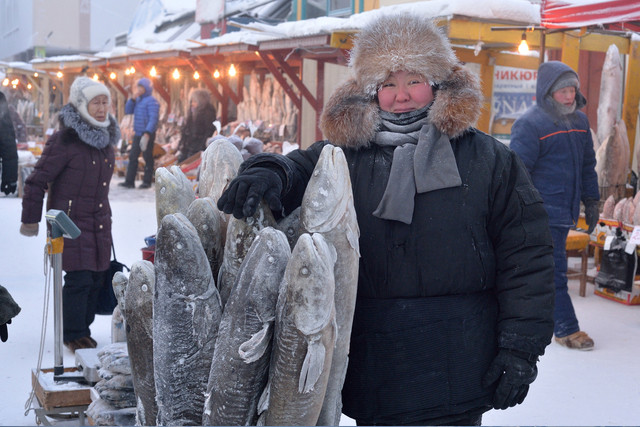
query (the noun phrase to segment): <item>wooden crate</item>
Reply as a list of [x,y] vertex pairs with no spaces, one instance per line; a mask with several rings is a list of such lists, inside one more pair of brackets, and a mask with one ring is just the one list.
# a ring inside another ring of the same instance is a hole
[[[41,406],[46,410],[50,410],[54,408],[80,406],[91,404],[90,390],[90,385],[74,384],[72,388],[64,384],[53,384],[53,380],[45,380],[44,374],[53,373],[53,369],[42,369],[39,376],[36,369],[32,369],[32,384],[34,388],[36,396]],[[64,372],[77,372],[77,368],[64,368]]]

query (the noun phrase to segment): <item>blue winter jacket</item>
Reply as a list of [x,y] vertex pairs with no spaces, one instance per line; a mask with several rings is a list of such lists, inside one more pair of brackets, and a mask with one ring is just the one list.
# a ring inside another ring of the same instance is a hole
[[159,114],[159,103],[152,95],[153,89],[148,78],[141,78],[137,84],[145,88],[145,92],[136,100],[132,99],[127,100],[125,107],[125,114],[134,114],[134,131],[136,136],[140,136],[146,132],[151,134],[156,131]]
[[595,169],[595,156],[589,123],[586,115],[578,110],[586,105],[586,100],[578,89],[576,96],[576,111],[568,115],[562,115],[557,112],[550,91],[551,87],[562,74],[569,72],[577,75],[570,67],[560,61],[551,61],[542,64],[539,69],[536,91],[536,104],[528,109],[512,126],[510,147],[520,156],[529,171],[534,185],[540,193],[549,216],[550,226],[574,226],[579,218],[580,201],[591,199],[599,200],[597,176]]

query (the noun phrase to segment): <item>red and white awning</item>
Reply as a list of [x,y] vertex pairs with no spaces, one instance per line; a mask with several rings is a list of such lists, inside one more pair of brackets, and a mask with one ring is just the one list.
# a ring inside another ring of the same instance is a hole
[[640,31],[640,1],[634,0],[612,0],[593,2],[579,2],[568,0],[547,0],[542,2],[541,15],[541,25],[547,28],[577,28],[597,25],[610,29],[629,29],[633,31]]

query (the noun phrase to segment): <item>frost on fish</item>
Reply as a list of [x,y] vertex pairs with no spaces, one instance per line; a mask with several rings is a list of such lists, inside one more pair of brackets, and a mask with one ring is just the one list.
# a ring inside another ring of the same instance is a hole
[[202,197],[194,200],[188,208],[186,215],[189,220],[195,228],[197,232],[208,260],[214,278],[217,278],[223,257],[224,243],[223,228],[221,223],[223,214],[218,209],[213,200],[209,197]]
[[156,215],[158,227],[160,226],[161,222],[165,215],[179,213],[186,214],[188,208],[195,198],[195,194],[191,183],[186,176],[178,166],[174,165],[168,169],[164,167],[157,168],[155,174]]
[[153,303],[153,333],[154,375],[158,408],[157,424],[162,425],[200,425],[202,421],[205,391],[222,311],[220,299],[206,256],[196,230],[182,213],[165,215],[157,234],[155,259],[156,285]]
[[611,44],[607,50],[602,68],[599,101],[597,112],[597,132],[598,140],[601,144],[612,134],[613,129],[619,118],[622,102],[623,72],[621,59],[619,51],[615,44]]
[[272,357],[269,371],[268,394],[268,403],[261,406],[266,408],[265,425],[315,425],[321,410],[329,376],[335,343],[337,326],[335,316],[334,287],[333,266],[336,260],[336,250],[319,234],[310,235],[305,233],[300,236],[285,271],[284,281],[278,298],[276,312],[276,323]]
[[323,149],[303,196],[300,218],[302,232],[310,233],[320,233],[336,250],[339,255],[334,267],[335,285],[335,302],[336,320],[338,327],[337,340],[333,356],[331,371],[322,411],[318,420],[318,425],[335,425],[339,423],[342,407],[341,392],[344,382],[347,368],[351,331],[356,298],[359,260],[359,230],[353,200],[353,195],[347,161],[341,148],[327,144]]
[[239,271],[236,283],[224,309],[209,375],[203,420],[203,425],[255,425],[257,420],[257,407],[259,398],[267,382],[277,298],[286,266],[291,254],[289,245],[283,233],[270,227],[261,230],[253,242]]
[[624,197],[627,178],[629,171],[630,150],[626,128],[623,120],[619,120],[613,127],[612,134],[607,137],[596,153],[596,165],[595,169],[598,177],[598,184],[600,188],[600,197],[606,199],[611,194],[617,199]]
[[298,207],[288,215],[280,220],[278,222],[275,228],[283,232],[289,242],[290,248],[294,247],[300,234],[302,233],[300,221],[301,207]]
[[274,227],[276,222],[268,206],[262,200],[253,216],[242,219],[231,217],[228,225],[223,258],[217,279],[217,283],[223,307],[224,307],[235,284],[239,270],[253,241],[259,232],[266,227]]
[[229,183],[237,174],[239,167],[243,160],[239,150],[226,138],[220,138],[213,141],[203,152],[201,158],[200,173],[198,187],[198,191],[199,197],[209,197],[216,203]]
[[130,360],[135,394],[137,398],[136,415],[138,425],[156,425],[157,409],[155,387],[153,357],[153,298],[155,286],[155,267],[150,261],[140,260],[133,263],[131,270],[125,295],[125,309],[123,313],[125,317],[126,325],[127,346]]

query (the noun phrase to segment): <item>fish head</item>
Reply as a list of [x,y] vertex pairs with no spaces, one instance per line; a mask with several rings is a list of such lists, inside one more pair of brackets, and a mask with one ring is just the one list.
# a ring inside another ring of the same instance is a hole
[[160,268],[169,279],[174,276],[185,277],[192,277],[196,281],[203,273],[208,262],[196,230],[184,214],[180,213],[164,215],[157,233],[156,244],[156,257],[155,262],[156,268]]
[[311,335],[317,333],[330,323],[334,312],[334,302],[335,282],[333,270],[336,258],[335,249],[324,238],[321,234],[317,233],[312,234],[304,233],[298,240],[293,250],[285,275],[288,282],[287,299],[290,305],[296,328],[305,335]]
[[155,287],[155,269],[154,264],[146,260],[139,260],[134,262],[131,268],[129,279],[129,283],[127,287],[127,291],[135,288],[139,293],[146,294],[148,293],[152,295]]
[[335,228],[352,204],[353,197],[348,166],[344,153],[341,148],[330,145],[326,145],[323,149],[313,172],[304,194],[302,203],[301,220],[304,229],[310,232],[325,232]]
[[221,138],[214,141],[207,147],[202,156],[200,176],[200,195],[211,197],[216,203],[231,180],[236,176],[243,159],[238,148],[226,138]]
[[214,233],[219,233],[221,216],[220,212],[214,202],[210,197],[203,197],[194,200],[190,205],[186,213],[186,217],[196,229],[201,238],[205,237],[219,241],[220,237],[214,235]]

